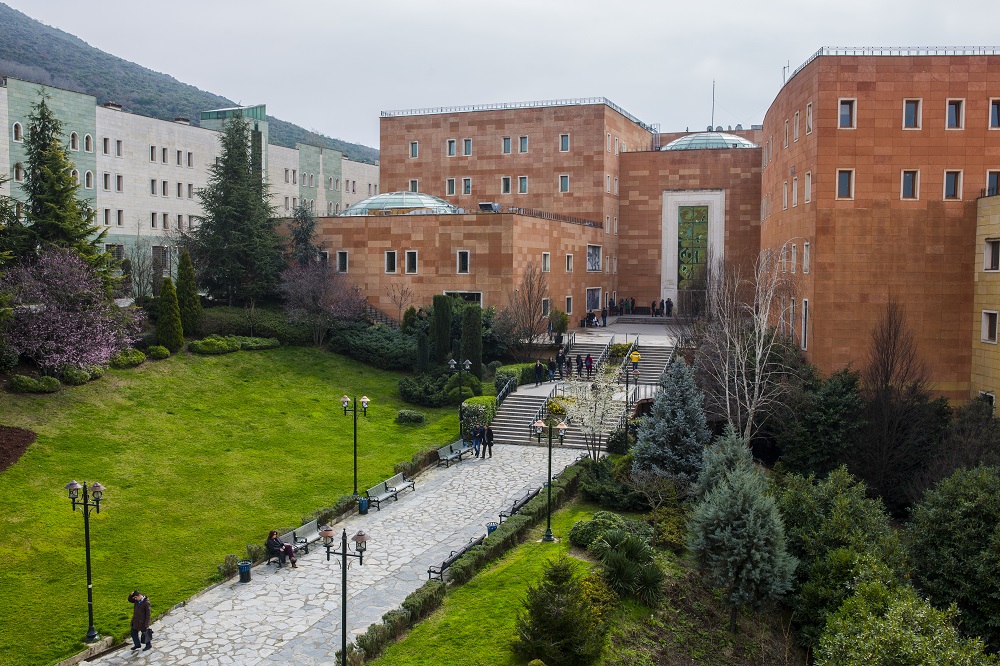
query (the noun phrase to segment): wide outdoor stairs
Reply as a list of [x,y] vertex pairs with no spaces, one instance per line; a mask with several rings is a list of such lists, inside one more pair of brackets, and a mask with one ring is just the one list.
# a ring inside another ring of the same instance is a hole
[[[644,345],[640,336],[640,342],[638,350],[640,355],[640,361],[638,365],[639,373],[639,384],[657,385],[673,353],[673,347]],[[634,382],[634,373],[630,378],[630,383]],[[631,372],[631,362],[626,366]],[[619,381],[624,384],[624,377]]]
[[[516,394],[509,395],[494,418],[492,424],[495,443],[526,445],[539,443],[530,426],[538,411],[545,401],[545,396],[531,395],[520,395]],[[563,442],[563,447],[585,449],[587,445],[583,433],[577,428],[570,424]],[[614,409],[604,425],[605,435],[617,429],[619,416],[624,405],[622,401],[616,401],[618,407]],[[544,431],[540,443],[543,445],[547,444],[547,431]],[[558,445],[557,433],[553,432],[554,445]]]

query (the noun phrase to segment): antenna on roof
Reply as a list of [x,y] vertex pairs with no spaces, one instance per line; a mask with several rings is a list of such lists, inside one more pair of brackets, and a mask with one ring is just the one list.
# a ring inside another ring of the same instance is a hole
[[790,61],[786,61],[786,66],[782,66],[782,84],[783,86],[786,82],[786,75],[790,70]]
[[714,125],[714,117],[715,95],[715,80],[713,80],[712,85],[712,96],[711,119],[711,125]]

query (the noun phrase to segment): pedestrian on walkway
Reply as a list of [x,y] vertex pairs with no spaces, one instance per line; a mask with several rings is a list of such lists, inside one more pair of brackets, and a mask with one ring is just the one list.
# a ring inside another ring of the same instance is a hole
[[567,354],[565,357],[565,371],[567,379],[571,379],[572,375],[572,358]]
[[630,298],[631,312],[634,314],[636,311],[636,302],[634,297]]
[[557,353],[555,359],[556,364],[559,374],[559,379],[562,380],[563,378],[563,371],[565,355],[561,348]]
[[638,369],[638,364],[641,358],[640,354],[637,350],[633,350],[629,356],[629,360],[631,361],[633,371]]
[[555,375],[556,366],[556,362],[550,357],[548,364],[548,372],[549,382],[554,381]]
[[150,627],[151,619],[151,606],[147,597],[136,589],[127,597],[133,605],[133,612],[130,631],[133,642],[132,652],[140,649],[141,643],[145,643],[144,651],[150,650],[152,646],[152,631]]
[[534,369],[535,381],[535,387],[539,386],[543,380],[543,375],[544,369],[539,358],[536,362]]
[[603,307],[601,311],[602,327],[607,327],[607,321],[608,311],[607,307]]
[[667,297],[665,304],[666,310],[665,308],[665,313],[666,317],[671,317],[672,315],[673,303],[671,299]]
[[577,373],[578,377],[582,377],[583,371],[583,366],[584,364],[582,356],[579,354],[577,354],[576,359]]
[[593,367],[593,361],[592,357],[589,353],[585,360],[585,365],[586,367],[588,380],[591,379]]
[[482,424],[477,423],[473,428],[472,437],[473,441],[474,457],[479,457],[482,444],[485,432]]
[[661,317],[665,316],[665,301],[661,298],[659,308],[659,312]]
[[482,455],[483,459],[485,459],[488,451],[490,459],[492,457],[492,448],[494,440],[494,434],[490,423],[488,423],[485,428]]

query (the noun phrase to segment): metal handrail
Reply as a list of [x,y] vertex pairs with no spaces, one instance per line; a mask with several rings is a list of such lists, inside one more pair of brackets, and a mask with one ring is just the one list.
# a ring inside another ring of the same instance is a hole
[[542,420],[542,416],[546,413],[548,401],[555,395],[560,385],[556,384],[542,403],[532,418],[528,427],[529,429],[529,441],[533,431],[533,427],[535,422]]
[[997,196],[1000,192],[1000,187],[994,187],[990,188],[982,188],[981,191],[980,197],[986,197]]
[[597,228],[603,228],[603,223],[598,221],[589,220],[584,218],[553,213],[539,209],[519,207],[515,206],[504,206],[502,212],[543,219],[553,221],[562,222]]
[[503,402],[510,393],[516,392],[518,384],[518,377],[510,377],[501,390],[497,395],[495,399],[496,408],[499,409]]
[[564,346],[563,351],[564,355],[568,355],[573,346],[576,342],[576,331],[567,334],[567,340]]
[[614,344],[615,337],[613,334],[608,343],[606,344],[598,358],[595,362],[593,368],[594,366],[595,371],[600,371],[599,370],[604,363],[608,357],[611,344]]

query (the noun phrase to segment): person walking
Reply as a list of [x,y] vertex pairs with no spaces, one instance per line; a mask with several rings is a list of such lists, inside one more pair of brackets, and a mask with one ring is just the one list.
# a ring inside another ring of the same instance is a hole
[[541,359],[537,360],[534,368],[535,382],[535,387],[539,386],[542,382],[543,375],[544,369],[540,360]]
[[671,299],[667,297],[665,304],[665,313],[666,317],[671,317],[672,315],[673,303]]
[[601,311],[602,327],[607,327],[607,321],[608,311],[607,307],[603,307]]
[[150,650],[152,646],[152,631],[150,627],[151,619],[151,606],[148,598],[136,589],[127,597],[133,605],[133,613],[131,623],[130,632],[133,643],[132,652],[140,649],[141,643],[145,643],[144,651]]
[[591,379],[593,367],[593,361],[592,357],[589,353],[585,360],[585,365],[586,367],[588,380]]
[[637,350],[633,350],[629,356],[629,360],[631,361],[633,371],[638,370],[638,364],[641,358],[640,354]]
[[579,354],[577,354],[576,359],[577,373],[578,377],[582,377],[583,371],[583,366],[584,364],[582,356]]
[[665,316],[665,301],[661,298],[659,308],[659,312],[661,317]]
[[474,457],[478,458],[479,457],[482,444],[484,437],[484,429],[482,425],[477,423],[473,428],[472,436],[473,442]]
[[568,353],[565,357],[565,371],[567,380],[572,378],[572,360]]
[[556,366],[556,362],[550,357],[548,364],[548,377],[550,382],[554,381],[555,375]]
[[561,348],[557,353],[555,359],[556,364],[559,374],[559,379],[562,380],[563,378],[563,372],[564,362],[565,356]]
[[488,451],[489,458],[492,458],[492,448],[494,440],[494,434],[490,423],[488,423],[485,428],[482,455],[483,459],[485,459]]
[[654,299],[651,303],[650,314],[653,318],[657,315],[657,311],[656,302]]

